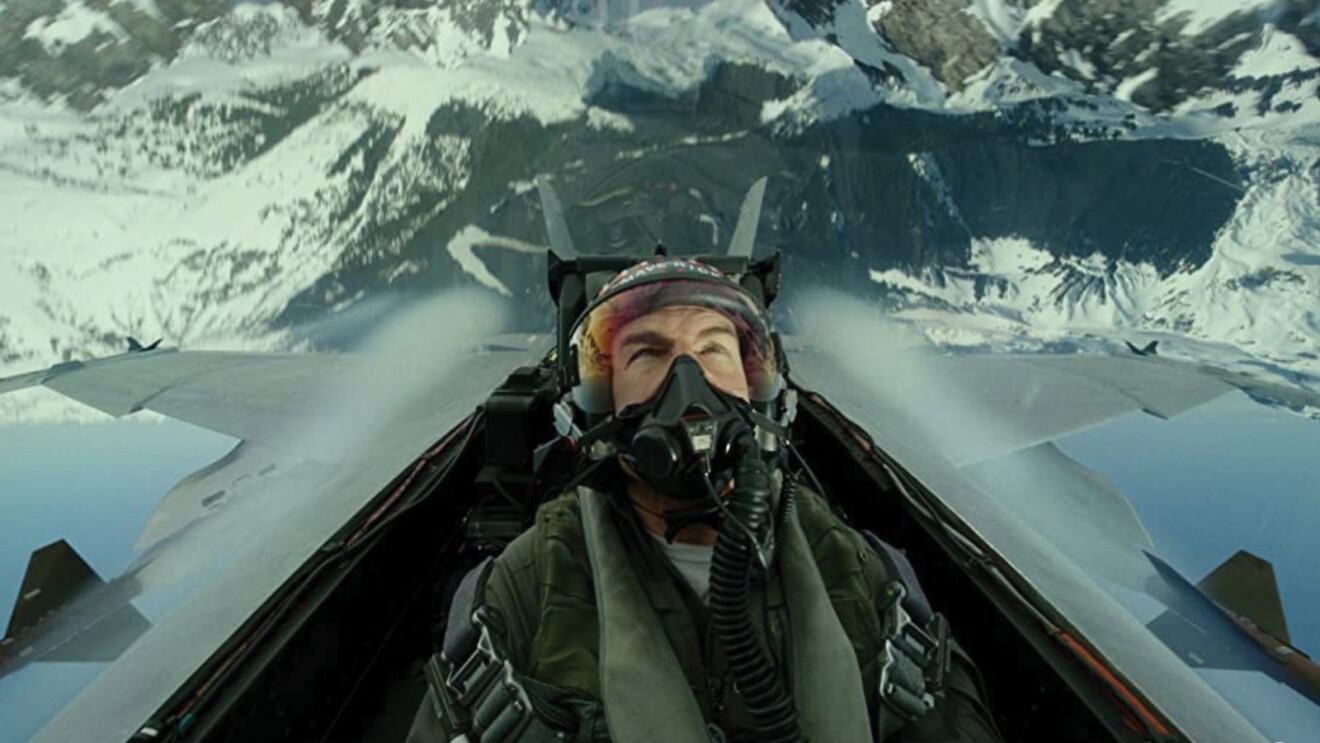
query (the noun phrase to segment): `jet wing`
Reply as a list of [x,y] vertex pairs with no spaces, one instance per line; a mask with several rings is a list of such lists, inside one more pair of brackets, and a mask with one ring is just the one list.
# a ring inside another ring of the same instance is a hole
[[[1047,442],[1138,410],[1161,417],[1175,416],[1239,388],[1255,396],[1263,393],[1232,374],[1152,357],[947,355],[899,353],[880,344],[857,343],[855,335],[799,348],[788,356],[794,382],[853,421],[947,511],[962,538],[992,567],[985,570],[1007,577],[1018,597],[1053,618],[1040,629],[1047,634],[1083,638],[1131,688],[1148,700],[1193,740],[1262,741],[1261,733],[1097,581],[1144,593],[1150,582],[1164,579],[1145,556],[1149,538],[1131,506],[1113,486],[1065,457]],[[1296,392],[1310,404],[1316,404],[1304,391]],[[1083,553],[1096,558],[1080,562]]]
[[[900,440],[916,432],[945,461],[961,467],[1033,447],[1131,413],[1143,412],[1162,418],[1174,417],[1238,389],[1256,399],[1295,409],[1320,408],[1320,393],[1272,383],[1243,374],[1157,355],[944,353],[931,350],[903,324],[882,319],[872,307],[842,293],[815,291],[798,298],[789,311],[804,332],[784,339],[793,376],[810,388],[824,363],[846,393],[860,390],[871,407],[884,411],[873,424],[885,426]],[[822,389],[833,402],[836,392]]]
[[501,313],[466,295],[445,298],[424,323],[390,330],[394,341],[374,355],[326,354],[257,354],[145,350],[98,361],[74,362],[0,381],[0,392],[40,384],[116,416],[148,409],[242,439],[238,449],[178,484],[151,519],[141,541],[148,553],[122,577],[148,587],[172,582],[183,595],[90,684],[34,737],[33,741],[125,740],[320,547],[419,456],[469,415],[514,368],[535,363],[550,345],[544,338],[504,337],[491,331]]
[[[893,396],[891,419],[905,419],[905,424],[930,434],[945,458],[958,465],[966,465],[1035,446],[1130,413],[1143,412],[1163,418],[1172,417],[1254,382],[1248,378],[1210,376],[1196,366],[1161,359],[1094,355],[939,355],[905,351],[900,355],[859,349],[843,362],[867,377],[869,369],[886,384],[905,388],[916,396]],[[793,368],[809,380],[813,361],[793,359]],[[978,422],[968,429],[967,421]]]
[[349,354],[272,354],[162,350],[135,352],[87,362],[64,362],[44,371],[0,379],[0,394],[39,384],[117,418],[145,409],[247,441],[266,442],[279,440],[280,434],[325,403],[323,390],[341,380],[343,384],[361,376],[369,362]]
[[[296,425],[272,445],[283,453],[278,472],[255,481],[256,493],[231,493],[234,503],[182,533],[144,570],[169,570],[171,561],[190,562],[203,558],[193,573],[210,576],[194,594],[151,627],[33,739],[35,743],[50,741],[126,739],[233,634],[288,577],[422,452],[482,402],[494,383],[518,366],[534,363],[544,349],[466,356],[456,352],[421,390],[413,390],[389,413],[387,426],[364,420],[357,436],[336,439],[335,457],[301,465],[298,458],[324,451],[319,423],[299,434]],[[360,419],[352,401],[340,400],[350,413],[314,410],[311,418],[343,426]],[[256,429],[259,433],[279,430],[270,418]],[[300,447],[298,438],[318,442],[314,447]],[[214,419],[234,419],[227,412]],[[232,381],[222,387],[234,390]]]

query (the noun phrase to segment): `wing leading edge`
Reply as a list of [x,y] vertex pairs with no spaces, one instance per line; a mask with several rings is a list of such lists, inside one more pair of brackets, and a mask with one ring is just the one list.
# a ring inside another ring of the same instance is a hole
[[263,442],[277,440],[290,426],[326,402],[317,392],[340,378],[347,379],[363,368],[363,361],[348,354],[268,354],[161,349],[144,351],[84,362],[67,362],[45,370],[0,380],[0,394],[39,384],[117,418],[145,409],[244,440]]

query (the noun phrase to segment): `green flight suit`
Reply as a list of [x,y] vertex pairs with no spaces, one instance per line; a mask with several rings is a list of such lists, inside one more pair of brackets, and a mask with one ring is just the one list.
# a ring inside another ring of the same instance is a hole
[[[579,720],[579,734],[572,740],[596,743],[610,740],[600,699],[600,631],[590,562],[585,543],[578,494],[574,491],[542,506],[533,527],[513,541],[496,560],[485,587],[484,600],[500,629],[501,650],[535,690],[572,709]],[[742,740],[753,723],[713,634],[708,610],[646,532],[630,508],[613,498],[610,520],[669,642],[705,721],[718,727],[733,741]],[[893,579],[884,562],[858,533],[843,524],[820,497],[803,487],[796,488],[798,519],[834,610],[855,652],[870,713],[874,719],[882,645],[893,628],[886,626]],[[887,739],[907,743],[980,743],[1000,740],[984,708],[973,672],[958,661],[952,668],[945,695],[930,713]],[[763,647],[771,650],[782,677],[790,631],[780,570],[775,570],[763,587],[753,583],[749,606]],[[418,714],[408,743],[439,743],[452,737],[441,728],[428,697]]]

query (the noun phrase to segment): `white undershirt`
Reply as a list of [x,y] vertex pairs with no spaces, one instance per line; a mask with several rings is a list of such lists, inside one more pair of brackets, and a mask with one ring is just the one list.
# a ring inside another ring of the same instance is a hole
[[656,540],[665,556],[688,583],[703,603],[709,603],[710,568],[713,556],[714,546],[709,546],[679,543],[668,544],[662,536],[651,533],[652,538]]

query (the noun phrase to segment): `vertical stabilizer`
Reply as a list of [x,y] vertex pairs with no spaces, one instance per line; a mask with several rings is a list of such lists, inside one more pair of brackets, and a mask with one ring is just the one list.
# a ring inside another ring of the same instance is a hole
[[[61,540],[41,548],[32,554],[7,630],[6,640],[12,639],[21,656],[30,661],[57,662],[109,662],[114,660],[152,626],[122,593],[107,589],[107,585],[66,541]],[[0,676],[13,670],[11,665],[0,670]]]
[[562,204],[556,192],[546,176],[540,174],[536,179],[550,246],[560,259],[571,260],[576,258],[577,254],[566,224]]
[[728,255],[750,258],[753,252],[755,245],[756,234],[759,223],[763,199],[767,183],[767,178],[763,177],[752,184],[747,193],[741,206],[738,221],[728,251]]
[[11,637],[36,624],[44,617],[64,606],[81,593],[105,583],[66,541],[62,539],[33,552],[6,632],[6,637]]
[[1197,583],[1197,588],[1227,611],[1246,619],[1283,642],[1292,644],[1272,564],[1242,549]]

